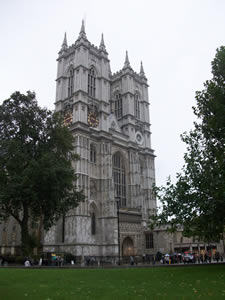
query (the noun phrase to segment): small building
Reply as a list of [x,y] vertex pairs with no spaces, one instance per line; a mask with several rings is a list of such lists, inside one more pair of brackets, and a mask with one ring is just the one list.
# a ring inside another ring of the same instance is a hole
[[184,237],[182,227],[178,228],[176,232],[168,232],[167,226],[162,226],[155,229],[154,232],[154,238],[155,248],[160,252],[164,254],[167,253],[175,253],[173,252],[182,253],[186,252],[193,253],[203,253],[207,251],[211,251],[213,253],[218,250],[220,253],[224,253],[224,245],[223,241],[211,241],[207,243],[200,241],[193,237]]

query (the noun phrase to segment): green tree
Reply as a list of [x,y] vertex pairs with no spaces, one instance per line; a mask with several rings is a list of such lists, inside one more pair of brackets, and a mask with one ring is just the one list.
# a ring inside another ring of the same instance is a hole
[[0,216],[1,220],[5,220],[11,216],[15,218],[21,229],[21,240],[23,253],[27,254],[34,243],[33,238],[29,230],[31,221],[41,221],[43,227],[47,230],[63,215],[71,209],[77,206],[80,201],[85,200],[82,191],[77,191],[75,187],[76,176],[72,165],[73,161],[77,160],[78,156],[73,153],[73,137],[69,129],[64,126],[60,115],[44,108],[39,107],[34,93],[28,91],[26,95],[16,92],[0,105]]
[[223,238],[225,223],[225,48],[224,46],[217,50],[215,58],[212,63],[212,79],[205,82],[203,91],[196,92],[196,99],[197,103],[193,110],[198,122],[194,122],[194,129],[188,133],[184,133],[181,137],[187,146],[187,150],[184,156],[184,165],[181,172],[177,174],[177,180],[174,185],[169,178],[167,182],[166,186],[156,188],[156,193],[161,203],[161,207],[152,219],[153,224],[169,224],[171,229],[175,229],[178,224],[183,226],[185,236],[196,236],[203,240],[208,241],[218,240]]

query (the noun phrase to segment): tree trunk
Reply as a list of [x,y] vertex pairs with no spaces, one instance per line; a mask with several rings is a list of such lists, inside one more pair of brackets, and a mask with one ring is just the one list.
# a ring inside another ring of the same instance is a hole
[[28,224],[28,213],[25,209],[23,219],[20,225],[21,227],[21,246],[22,254],[23,256],[27,256],[29,255],[31,250],[30,247],[30,238]]
[[224,232],[223,234],[223,251],[225,255],[225,241]]
[[42,238],[43,222],[43,218],[41,214],[38,226],[37,238],[38,246],[38,251],[41,251],[42,249]]

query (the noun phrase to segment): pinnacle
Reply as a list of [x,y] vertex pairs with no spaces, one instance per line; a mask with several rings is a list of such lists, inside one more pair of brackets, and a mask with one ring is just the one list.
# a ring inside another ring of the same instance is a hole
[[131,68],[128,56],[128,51],[126,51],[125,61],[123,69],[130,68]]
[[68,45],[67,44],[67,38],[66,33],[65,31],[64,37],[63,44],[62,42],[61,50],[63,50],[67,49]]
[[143,67],[142,60],[141,62],[140,73],[141,74],[139,75],[144,77],[145,75],[144,68]]
[[83,38],[86,39],[86,35],[84,21],[83,19],[82,22],[81,29],[79,34],[79,38]]
[[63,43],[62,45],[68,46],[67,45],[67,36],[65,31]]
[[99,45],[100,50],[106,51],[104,40],[103,34],[102,32],[101,38],[100,47]]

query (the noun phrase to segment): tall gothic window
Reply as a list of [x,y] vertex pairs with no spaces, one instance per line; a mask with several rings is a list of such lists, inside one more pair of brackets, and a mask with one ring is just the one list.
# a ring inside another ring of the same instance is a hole
[[96,89],[96,74],[94,68],[92,68],[89,70],[88,77],[88,95],[92,97],[95,97]]
[[123,113],[122,100],[121,94],[117,93],[119,94],[116,94],[115,99],[116,97],[115,102],[115,114],[117,118],[118,118],[122,117]]
[[95,163],[96,163],[96,148],[94,144],[92,143],[91,142],[90,149],[90,162]]
[[65,241],[65,215],[63,215],[62,220],[62,243],[66,242]]
[[135,94],[134,97],[134,109],[135,117],[139,119],[140,119],[140,111],[139,98],[138,94]]
[[153,233],[146,233],[145,235],[146,249],[149,249],[154,248]]
[[125,207],[126,205],[126,182],[125,169],[123,161],[121,156],[119,152],[118,152],[113,155],[113,174],[114,180],[115,196],[120,202],[121,207]]
[[94,212],[92,212],[91,215],[91,234],[94,235],[96,234],[96,216]]
[[68,97],[69,97],[71,96],[73,92],[74,76],[74,70],[72,69],[71,68],[69,73],[68,80]]

